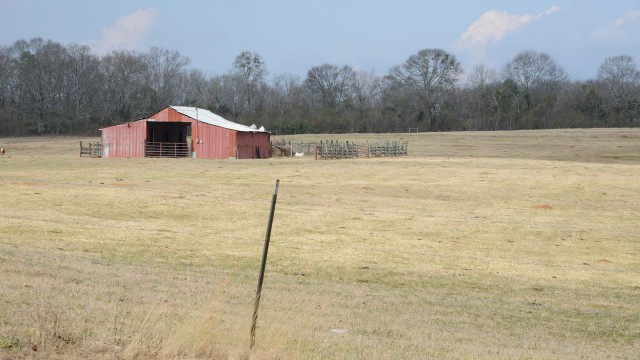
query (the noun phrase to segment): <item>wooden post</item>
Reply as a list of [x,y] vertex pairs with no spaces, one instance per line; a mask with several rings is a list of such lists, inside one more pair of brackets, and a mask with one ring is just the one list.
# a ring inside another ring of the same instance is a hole
[[255,343],[255,335],[258,311],[262,287],[266,265],[271,232],[279,186],[279,179],[276,179],[275,188],[272,199],[269,218],[267,227],[264,247],[257,287],[251,328],[250,335],[250,349],[252,349]]

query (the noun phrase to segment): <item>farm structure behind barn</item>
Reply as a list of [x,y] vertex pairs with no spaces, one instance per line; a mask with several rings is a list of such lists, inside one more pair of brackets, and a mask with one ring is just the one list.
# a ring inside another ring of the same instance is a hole
[[187,157],[217,159],[237,158],[242,159],[270,157],[270,133],[263,128],[259,129],[235,123],[225,119],[205,109],[179,106],[168,106],[159,112],[143,119],[101,129],[102,133],[102,158],[175,157]]

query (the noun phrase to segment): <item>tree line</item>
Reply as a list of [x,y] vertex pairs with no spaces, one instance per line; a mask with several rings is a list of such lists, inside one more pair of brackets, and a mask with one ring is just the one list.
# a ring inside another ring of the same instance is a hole
[[229,71],[220,75],[205,75],[201,70],[190,68],[190,59],[175,51],[154,47],[145,52],[114,51],[103,56],[96,56],[88,46],[73,44],[66,46],[50,40],[35,38],[0,47],[0,136],[16,136],[55,134],[96,135],[99,128],[143,118],[170,105],[194,106],[208,109],[230,120],[248,125],[255,123],[279,134],[369,132],[406,132],[410,127],[424,131],[501,130],[594,127],[635,127],[640,123],[640,72],[631,56],[621,55],[604,59],[594,79],[570,81],[565,69],[545,52],[521,51],[500,70],[480,63],[466,74],[456,56],[441,49],[422,49],[383,75],[358,70],[349,65],[323,64],[310,68],[304,78],[291,74],[270,75],[262,56],[246,50],[237,56]]

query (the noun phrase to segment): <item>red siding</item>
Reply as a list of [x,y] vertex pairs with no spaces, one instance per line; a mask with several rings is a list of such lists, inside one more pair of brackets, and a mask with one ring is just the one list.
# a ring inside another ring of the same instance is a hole
[[270,158],[270,134],[261,132],[252,133],[250,132],[237,132],[237,150],[238,152],[237,159],[258,158]]
[[[235,131],[201,122],[191,118],[178,112],[172,108],[166,108],[148,118],[158,121],[179,122],[191,122],[192,126],[192,132],[193,150],[196,154],[196,158],[223,159],[235,156]],[[234,155],[230,155],[232,147]]]
[[[236,131],[195,121],[196,124],[192,125],[192,134],[197,158],[204,158],[225,159],[229,157],[229,149],[230,145],[236,146],[230,139],[235,132]],[[199,144],[194,143],[199,140]],[[196,131],[193,130],[195,126]]]
[[153,115],[148,118],[153,119],[157,121],[170,122],[176,121],[181,122],[186,122],[194,119],[192,119],[178,112],[172,108],[168,107]]
[[141,120],[133,122],[102,129],[103,158],[108,158],[112,157],[117,158],[144,157],[144,143],[146,136],[146,120]]
[[230,141],[229,143],[230,145],[228,149],[228,157],[231,158],[237,158],[237,132],[233,131],[230,135]]
[[270,158],[270,150],[269,133],[262,133],[240,132],[200,122],[178,112],[172,108],[168,107],[146,119],[102,129],[103,157],[144,157],[144,144],[147,134],[147,121],[166,122],[191,122],[191,129],[193,148],[197,158],[221,159],[234,158],[256,158],[258,154],[263,158]]

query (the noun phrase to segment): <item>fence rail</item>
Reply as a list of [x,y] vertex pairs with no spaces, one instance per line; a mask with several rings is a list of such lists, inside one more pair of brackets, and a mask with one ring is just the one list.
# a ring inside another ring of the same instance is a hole
[[291,152],[294,153],[303,153],[306,155],[310,155],[314,153],[314,150],[315,146],[319,143],[315,142],[292,142],[290,143],[291,147]]
[[387,157],[408,156],[408,141],[382,141],[359,143],[352,141],[322,141],[315,144],[318,159],[336,159],[359,158],[382,157]]
[[190,157],[190,151],[188,143],[178,143],[156,142],[145,142],[145,157],[168,157],[172,158],[185,157]]
[[80,157],[84,156],[88,156],[93,158],[97,158],[102,157],[102,151],[103,147],[101,143],[88,143],[88,146],[84,146],[81,140],[80,143]]

